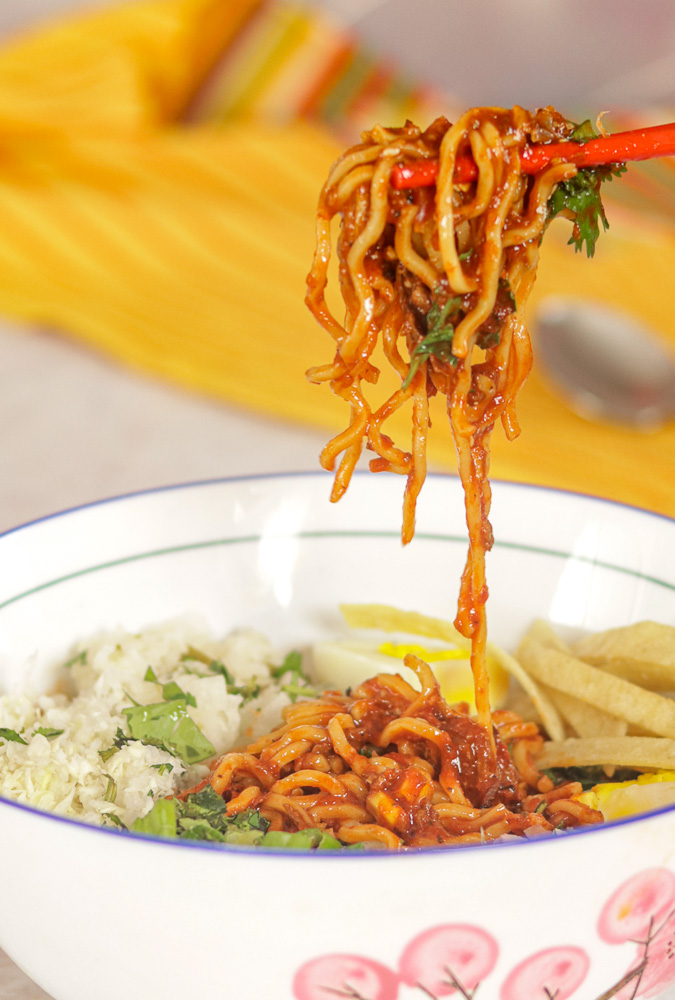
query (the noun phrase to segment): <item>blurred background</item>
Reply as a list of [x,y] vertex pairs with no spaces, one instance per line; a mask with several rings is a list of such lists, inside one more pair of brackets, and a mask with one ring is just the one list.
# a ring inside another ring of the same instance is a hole
[[[402,0],[309,0],[310,5],[328,13],[342,24],[351,25],[370,50],[414,76],[457,96],[464,105],[493,104],[535,106],[550,103],[560,107],[586,106],[601,109],[606,103],[630,106],[673,104],[673,56],[675,49],[675,11],[669,0],[643,0],[638,5],[627,0],[546,0],[480,0],[476,5],[460,0]],[[110,5],[108,0],[5,0],[0,11],[0,31],[5,37],[66,11],[77,12]]]
[[[555,105],[572,118],[605,112],[610,130],[674,119],[675,7],[667,0],[547,0],[482,0],[478,5],[459,0],[319,0],[301,5],[247,0],[140,0],[116,5],[104,0],[5,0],[0,7],[0,118],[5,156],[0,163],[0,436],[4,476],[0,485],[0,529],[98,497],[181,480],[293,467],[312,468],[326,435],[340,429],[347,417],[340,403],[304,381],[304,368],[329,357],[329,347],[301,304],[312,248],[312,216],[318,190],[333,157],[368,124],[454,113],[475,104]],[[636,166],[606,194],[611,228],[590,265],[565,247],[569,232],[559,223],[542,259],[538,298],[571,291],[641,316],[665,342],[675,337],[670,307],[662,292],[670,284],[675,188],[670,161]],[[529,430],[514,447],[495,441],[493,474],[599,493],[675,514],[667,477],[645,477],[643,470],[675,449],[672,426],[648,434],[574,414],[539,365],[521,400],[522,424]],[[453,469],[453,449],[441,416],[431,448],[432,466]]]
[[[0,9],[0,531],[69,506],[116,494],[192,479],[316,467],[321,446],[348,418],[340,403],[304,380],[304,369],[330,359],[330,344],[303,309],[304,281],[313,248],[313,212],[321,183],[339,149],[375,120],[397,125],[409,114],[421,123],[477,104],[555,106],[575,120],[605,112],[609,130],[675,120],[675,5],[669,0],[414,0],[315,0],[304,5],[237,0],[70,0],[3,0]],[[519,402],[523,436],[511,446],[496,434],[493,475],[595,493],[675,516],[675,427],[671,418],[638,429],[573,410],[539,360]],[[675,351],[672,275],[675,264],[675,177],[671,161],[636,165],[606,192],[610,231],[602,236],[592,262],[574,254],[564,222],[550,227],[531,311],[536,340],[536,313],[545,298],[573,294],[644,320],[667,351]],[[45,996],[0,955],[0,1000],[36,1000]],[[433,430],[432,467],[454,470],[453,447],[441,416]]]

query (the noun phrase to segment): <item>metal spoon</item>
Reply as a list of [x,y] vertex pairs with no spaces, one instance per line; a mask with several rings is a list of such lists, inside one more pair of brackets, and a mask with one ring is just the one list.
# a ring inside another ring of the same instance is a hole
[[623,312],[581,299],[550,297],[541,302],[532,325],[535,331],[535,353],[546,374],[577,412],[590,419],[606,419],[646,430],[656,429],[675,416],[675,358],[650,330]]

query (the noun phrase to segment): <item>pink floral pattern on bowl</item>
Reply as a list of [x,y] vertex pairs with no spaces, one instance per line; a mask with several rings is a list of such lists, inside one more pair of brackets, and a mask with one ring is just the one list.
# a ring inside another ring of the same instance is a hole
[[626,975],[626,983],[615,995],[618,1000],[632,1000],[639,997],[645,1000],[658,997],[666,987],[675,982],[675,875],[667,869],[655,868],[640,873],[621,884],[604,906],[598,922],[598,931],[601,938],[610,943],[634,942],[637,947],[636,955]]
[[442,925],[423,932],[412,940],[403,951],[399,963],[401,981],[412,987],[423,987],[429,996],[444,997],[462,990],[471,994],[493,969],[497,959],[498,947],[493,937],[481,928],[469,925]]
[[319,957],[305,964],[298,971],[294,979],[293,988],[294,995],[301,1000],[325,1000],[329,995],[376,1000],[397,1000],[399,981],[397,975],[386,967],[375,961],[359,956],[344,954],[336,954]]
[[[329,1000],[338,996],[350,1000],[399,1000],[402,985],[431,1000],[452,996],[466,1000],[479,1000],[481,986],[493,974],[499,954],[499,944],[487,929],[467,924],[445,924],[425,929],[411,940],[402,951],[396,971],[366,956],[343,954],[322,955],[301,965],[292,983],[295,1000]],[[666,868],[650,868],[623,882],[603,905],[597,923],[598,938],[610,945],[636,944],[636,953],[625,974],[607,988],[597,1000],[651,1000],[675,982],[675,874]],[[567,943],[535,952],[516,964],[493,990],[498,985],[500,1000],[567,1000],[575,995],[590,971],[590,955],[581,947]]]
[[546,949],[533,954],[517,965],[509,974],[502,985],[500,995],[501,1000],[531,1000],[538,997],[559,1000],[566,1000],[574,994],[587,975],[590,965],[590,959],[584,950],[578,947],[564,946]]

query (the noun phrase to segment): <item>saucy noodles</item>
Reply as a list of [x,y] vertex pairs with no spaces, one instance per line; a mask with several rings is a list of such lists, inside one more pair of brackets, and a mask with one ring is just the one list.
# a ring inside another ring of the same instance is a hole
[[390,848],[448,845],[493,840],[508,833],[521,834],[602,821],[602,814],[571,798],[581,792],[581,785],[572,781],[557,785],[533,766],[532,757],[544,742],[536,726],[503,709],[494,713],[496,755],[483,726],[467,714],[466,706],[450,706],[443,698],[430,667],[412,654],[404,662],[416,672],[422,688],[418,692],[397,675],[380,674],[347,695],[329,691],[316,700],[296,703],[284,712],[285,724],[240,752],[227,753],[216,765],[209,780],[213,789],[226,799],[228,816],[256,808],[272,831],[295,831],[316,828],[329,833],[345,844],[360,842]]
[[[307,304],[336,345],[333,360],[308,372],[311,382],[328,384],[351,408],[350,424],[324,447],[320,463],[335,474],[331,500],[344,495],[364,447],[373,453],[369,468],[405,475],[402,542],[413,538],[416,502],[425,477],[430,396],[445,396],[464,492],[470,546],[460,588],[456,628],[470,642],[477,717],[470,717],[467,704],[447,704],[430,667],[412,653],[403,660],[418,675],[419,692],[398,675],[380,674],[344,694],[332,691],[285,709],[283,726],[238,752],[227,754],[214,764],[208,784],[222,798],[230,818],[256,810],[273,835],[315,830],[343,844],[374,843],[391,849],[482,841],[601,821],[603,815],[578,799],[582,785],[572,781],[556,782],[533,763],[544,742],[537,725],[507,710],[491,711],[486,663],[486,555],[493,542],[490,523],[489,444],[498,419],[510,440],[519,434],[514,402],[533,362],[523,311],[535,277],[540,241],[550,217],[563,212],[574,220],[573,241],[588,248],[602,210],[597,194],[601,176],[589,171],[572,198],[567,187],[579,174],[575,165],[555,159],[536,174],[523,172],[521,159],[526,146],[577,138],[577,128],[549,107],[532,115],[522,109],[483,108],[467,112],[455,125],[439,118],[424,132],[409,122],[401,129],[374,128],[336,162],[321,193],[317,217],[317,246],[308,282]],[[406,190],[392,184],[393,169],[420,160],[439,162],[436,186]],[[346,312],[342,323],[330,309],[326,299],[335,218],[340,222],[336,243],[339,285]],[[387,420],[405,405],[412,409],[412,440],[404,448],[385,432]],[[399,378],[394,392],[376,406],[370,389],[379,378],[381,357]],[[477,168],[471,180],[458,180],[454,165],[469,152]]]
[[[374,128],[336,162],[321,194],[317,218],[317,247],[308,281],[307,306],[336,342],[334,360],[307,372],[310,381],[330,384],[333,392],[350,403],[350,425],[327,444],[320,457],[324,468],[336,471],[331,500],[342,497],[364,447],[374,453],[370,469],[406,475],[402,536],[404,544],[413,537],[416,501],[425,478],[430,395],[443,393],[457,450],[459,473],[464,487],[469,549],[461,583],[456,626],[472,643],[472,664],[479,721],[491,730],[485,661],[487,589],[484,558],[491,546],[489,464],[490,434],[499,419],[509,440],[519,435],[514,401],[531,368],[532,354],[523,311],[535,277],[540,240],[551,213],[551,198],[557,187],[577,175],[577,167],[557,160],[533,176],[521,172],[521,156],[526,145],[570,138],[576,128],[550,107],[533,114],[517,107],[512,110],[485,108],[468,111],[454,125],[440,118],[424,131],[409,123],[399,129]],[[395,165],[421,159],[440,160],[436,189],[395,190],[389,182]],[[332,245],[331,222],[337,215],[341,221],[336,243],[340,287],[347,314],[342,324],[329,309],[325,296]],[[372,409],[367,388],[377,381],[376,347],[400,377],[401,384],[384,403]],[[412,437],[408,449],[395,444],[383,428],[388,418],[406,404],[412,405]],[[453,176],[457,157],[470,151],[477,166],[477,179],[458,184]]]

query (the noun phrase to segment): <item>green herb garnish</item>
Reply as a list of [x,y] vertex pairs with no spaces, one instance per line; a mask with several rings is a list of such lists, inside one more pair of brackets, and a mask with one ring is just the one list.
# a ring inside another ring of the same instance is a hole
[[281,690],[289,696],[290,699],[294,704],[298,697],[306,697],[308,698],[317,697],[323,693],[319,690],[307,684],[290,683],[281,685]]
[[0,727],[0,739],[10,742],[16,742],[24,745],[28,745],[27,741],[15,730],[10,728]]
[[111,803],[115,803],[117,792],[117,787],[116,783],[113,778],[108,775],[105,775],[108,779],[106,790],[104,794],[104,801]]
[[458,296],[447,300],[441,308],[435,299],[427,314],[427,335],[415,346],[410,359],[410,366],[405,379],[402,384],[402,390],[407,389],[422,363],[431,355],[436,356],[442,362],[456,365],[457,360],[452,353],[452,341],[454,334],[454,326],[447,318],[457,311],[461,304],[461,300]]
[[[122,729],[118,727],[115,738],[110,748],[98,751],[103,763],[107,761],[124,746],[134,742],[148,742],[124,733]],[[167,753],[176,756],[175,752],[167,746],[157,741],[152,741],[151,745],[155,746]],[[174,765],[166,765],[171,767]]]
[[319,829],[309,829],[293,833],[278,831],[268,831],[269,823],[257,810],[246,810],[233,816],[227,816],[227,804],[209,785],[200,791],[186,796],[185,800],[175,799],[158,799],[146,817],[135,821],[132,827],[132,831],[158,836],[244,846],[257,846],[298,850],[317,850],[362,849],[362,844],[344,846],[339,840]]
[[595,245],[600,233],[600,221],[605,232],[609,227],[600,195],[600,186],[603,181],[619,175],[625,171],[625,165],[614,167],[581,168],[570,180],[560,182],[548,203],[548,222],[560,213],[566,211],[572,213],[574,225],[568,244],[573,245],[577,251],[581,251],[585,243],[587,256],[593,257],[595,249]]
[[173,771],[174,765],[167,762],[162,762],[164,763],[150,765],[152,768],[158,770],[158,774],[161,775],[166,772],[170,773]]
[[69,660],[65,662],[64,667],[70,668],[77,664],[86,664],[87,658],[87,652],[88,651],[84,650],[79,653],[75,655]]
[[578,142],[582,144],[598,137],[598,134],[589,118],[582,122],[583,123],[576,124],[573,131],[569,137],[570,141]]
[[242,685],[238,685],[227,667],[221,661],[215,660],[190,645],[186,654],[181,657],[182,661],[194,660],[205,664],[212,673],[224,676],[227,693],[240,696],[245,703],[259,696],[261,689],[260,685],[254,678]]
[[41,735],[50,740],[55,738],[63,734],[64,730],[45,727],[40,726],[34,730],[33,735]]
[[[595,245],[600,233],[600,222],[605,232],[609,227],[600,194],[601,183],[623,174],[627,169],[625,164],[620,163],[593,167],[581,167],[570,180],[560,182],[548,202],[548,222],[562,212],[569,213],[573,220],[573,230],[568,243],[575,246],[575,251],[581,251],[585,243],[587,256],[593,257],[595,249]],[[585,143],[599,136],[590,121],[586,120],[575,128],[570,138],[574,141]]]
[[303,670],[302,661],[302,654],[296,650],[288,652],[281,665],[271,670],[271,676],[278,680],[290,675],[289,681],[281,685],[281,688],[290,698],[294,703],[298,697],[316,697],[322,692],[311,686],[309,678]]
[[147,815],[134,821],[131,828],[135,832],[148,834],[161,837],[176,837],[176,799],[158,799]]
[[542,771],[556,785],[571,782],[580,783],[584,792],[599,784],[628,781],[636,779],[640,772],[630,768],[617,768],[610,778],[601,766],[576,766],[564,768],[550,768]]
[[255,844],[259,842],[270,824],[255,810],[248,810],[229,818],[226,813],[227,804],[209,785],[200,791],[189,795],[183,801],[176,799],[158,799],[146,817],[135,821],[132,827],[133,831],[159,836],[224,843]]
[[302,655],[298,650],[293,650],[286,655],[283,661],[279,666],[272,668],[270,672],[272,677],[278,679],[284,676],[288,673],[294,674],[298,677],[305,677],[302,668]]
[[184,692],[176,682],[172,681],[165,683],[160,682],[156,676],[152,667],[148,667],[144,676],[144,680],[159,684],[162,688],[162,695],[165,701],[184,699],[189,706],[197,707],[197,702],[193,695],[188,692]]
[[114,825],[123,830],[127,830],[126,826],[120,818],[116,815],[112,813],[108,813],[105,817],[104,826],[109,821]]
[[344,846],[339,840],[319,829],[311,828],[293,833],[288,833],[281,831],[271,831],[265,834],[259,842],[259,846],[297,850],[341,850]]
[[156,746],[180,758],[187,764],[193,764],[211,757],[215,755],[215,749],[188,714],[187,707],[188,701],[184,698],[177,698],[170,701],[142,706],[138,705],[122,710],[126,717],[130,736],[144,743]]

